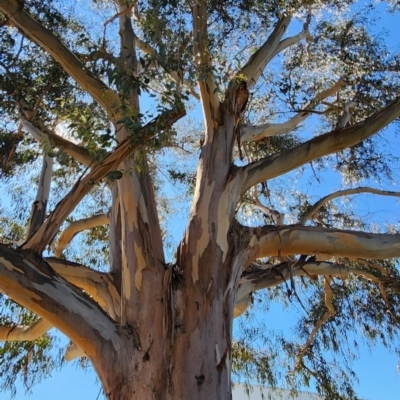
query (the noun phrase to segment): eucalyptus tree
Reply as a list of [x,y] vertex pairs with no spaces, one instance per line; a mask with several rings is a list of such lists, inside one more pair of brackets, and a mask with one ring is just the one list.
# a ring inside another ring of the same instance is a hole
[[[20,188],[3,207],[0,253],[0,284],[3,312],[0,338],[4,341],[0,363],[6,387],[11,387],[18,371],[29,385],[39,371],[46,372],[56,363],[50,352],[55,339],[49,331],[53,326],[71,339],[64,356],[68,361],[81,356],[93,365],[108,399],[230,399],[232,366],[239,375],[246,371],[274,384],[288,383],[294,388],[312,383],[328,398],[355,398],[351,370],[332,369],[325,356],[344,358],[343,341],[360,327],[366,337],[395,347],[399,321],[399,278],[395,259],[400,256],[400,236],[393,221],[387,228],[361,218],[343,200],[355,195],[400,196],[384,184],[395,179],[396,159],[385,147],[386,128],[400,116],[399,57],[385,46],[384,35],[370,35],[375,6],[351,1],[166,0],[82,2],[0,0],[1,36],[1,140],[3,188],[31,178],[37,185],[36,196],[27,208],[30,190]],[[269,352],[251,347],[245,339],[233,340],[232,319],[248,311],[259,290],[268,288],[269,298],[300,303],[306,312],[298,325],[299,340],[278,339]],[[170,256],[166,257],[166,244],[171,223],[165,217],[164,179],[180,188],[190,206],[184,236]],[[203,122],[200,132],[191,130],[187,114],[195,119],[201,111]],[[312,174],[313,189],[301,192],[295,185]],[[169,169],[167,164],[178,158],[192,161]],[[325,183],[338,175],[343,178],[339,188]],[[273,367],[280,360],[278,371],[283,378],[277,379]],[[68,245],[80,231],[81,242]],[[311,295],[305,305],[300,289]],[[388,3],[391,12],[396,12],[396,3]]]

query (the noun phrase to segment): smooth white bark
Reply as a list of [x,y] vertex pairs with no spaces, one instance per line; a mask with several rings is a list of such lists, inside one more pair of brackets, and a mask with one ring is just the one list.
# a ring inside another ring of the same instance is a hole
[[238,75],[246,77],[247,84],[247,88],[250,89],[255,85],[267,65],[277,53],[276,51],[277,47],[280,43],[280,41],[291,21],[291,16],[285,16],[279,20],[271,34],[261,47],[253,54],[243,68],[239,71]]

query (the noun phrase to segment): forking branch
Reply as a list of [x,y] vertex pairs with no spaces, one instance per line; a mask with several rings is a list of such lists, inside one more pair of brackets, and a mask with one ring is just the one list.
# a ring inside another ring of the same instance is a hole
[[250,89],[258,80],[269,61],[276,55],[275,51],[280,42],[280,41],[291,21],[291,16],[288,15],[281,18],[268,38],[260,48],[251,56],[249,60],[238,73],[239,76],[245,76],[247,83],[247,88]]
[[61,225],[72,211],[87,193],[91,190],[92,186],[101,180],[110,172],[117,169],[120,163],[158,134],[163,130],[168,128],[185,114],[184,107],[179,107],[165,112],[142,128],[139,131],[136,135],[130,136],[123,141],[98,164],[94,166],[86,176],[77,181],[69,193],[59,202],[54,210],[42,225],[22,246],[23,249],[29,249],[41,253],[54,237]]
[[310,116],[312,115],[312,111],[322,100],[331,96],[338,92],[345,83],[341,78],[336,83],[327,89],[319,93],[303,107],[303,110],[298,112],[297,114],[287,121],[283,123],[270,123],[252,126],[246,126],[241,129],[241,142],[252,141],[257,141],[267,137],[287,134],[291,132]]
[[84,165],[89,166],[93,161],[90,156],[88,151],[86,149],[82,148],[58,135],[50,129],[43,127],[43,131],[38,129],[30,122],[24,118],[20,119],[21,126],[25,131],[31,134],[34,139],[40,143],[44,140],[50,144],[52,142],[56,146],[64,151],[70,156],[76,160]]

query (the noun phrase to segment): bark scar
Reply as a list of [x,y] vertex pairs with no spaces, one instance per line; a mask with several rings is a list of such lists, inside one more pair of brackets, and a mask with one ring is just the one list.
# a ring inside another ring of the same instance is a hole
[[217,367],[216,367],[219,372],[221,372],[225,366],[226,362],[226,360],[228,353],[228,347],[226,347],[224,352],[219,363],[218,363]]

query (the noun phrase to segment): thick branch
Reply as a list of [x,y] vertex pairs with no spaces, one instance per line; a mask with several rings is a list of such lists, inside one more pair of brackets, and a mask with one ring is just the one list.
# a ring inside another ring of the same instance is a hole
[[38,143],[43,145],[43,147],[47,147],[48,152],[51,148],[51,144],[49,140],[48,134],[46,134],[42,132],[38,129],[30,122],[25,118],[21,116],[20,120],[20,124],[19,128],[21,128],[30,134]]
[[42,143],[43,151],[43,157],[41,174],[39,180],[39,184],[36,198],[32,205],[29,223],[26,235],[26,239],[30,237],[43,223],[45,219],[47,204],[49,197],[53,164],[53,159],[48,154],[51,150],[51,145],[47,134],[42,133],[29,122],[25,118],[21,118],[19,129],[21,127],[31,134],[37,142]]
[[251,235],[250,246],[253,250],[252,255],[252,259],[275,256],[289,256],[295,254],[306,254],[310,255],[319,254],[323,254],[354,259],[360,258],[379,259],[393,258],[400,257],[400,234],[376,234],[357,231],[334,229],[296,225],[287,225],[282,227],[271,226],[267,226],[260,228],[242,228]]
[[62,233],[59,238],[54,251],[55,256],[59,257],[64,249],[77,233],[81,232],[81,231],[97,227],[98,226],[105,225],[109,223],[109,218],[108,214],[101,214],[72,222]]
[[397,98],[377,113],[368,118],[364,121],[346,128],[338,129],[314,138],[289,150],[274,155],[248,165],[242,168],[244,182],[243,187],[243,192],[256,184],[276,177],[284,174],[308,162],[344,149],[350,147],[375,134],[385,127],[390,123],[400,116],[400,98]]
[[283,51],[289,47],[294,45],[301,41],[301,40],[305,39],[309,40],[311,38],[310,34],[306,28],[305,30],[304,30],[298,34],[284,39],[284,40],[280,41],[271,55],[270,60],[272,60],[275,56]]
[[52,325],[44,319],[40,319],[33,324],[29,326],[22,326],[18,325],[8,326],[0,326],[0,341],[31,341],[35,340],[43,335],[52,328]]
[[0,243],[0,291],[27,309],[39,315],[66,335],[83,350],[90,358],[94,357],[106,346],[114,346],[119,340],[115,324],[90,298],[77,288],[69,284],[52,270],[45,260],[26,251],[16,251]]
[[360,187],[358,188],[342,190],[332,193],[322,198],[317,202],[305,213],[303,215],[299,221],[299,224],[304,225],[308,221],[312,219],[315,213],[317,213],[320,208],[328,202],[338,197],[346,196],[354,194],[367,193],[377,194],[387,196],[400,197],[400,192],[386,191],[372,188],[368,187]]
[[72,157],[79,162],[87,166],[92,165],[92,160],[87,150],[74,144],[58,135],[49,129],[43,129],[43,132],[38,129],[31,124],[27,119],[21,118],[21,123],[24,130],[32,135],[36,141],[41,142],[45,139],[46,143],[49,139],[56,146]]
[[324,99],[336,94],[344,84],[344,81],[341,79],[331,87],[319,93],[299,112],[294,117],[283,123],[269,123],[260,125],[243,127],[241,133],[241,140],[242,142],[254,140],[260,140],[266,137],[287,134],[291,132],[302,122],[312,114],[312,111],[319,102]]
[[116,289],[111,275],[106,273],[99,272],[87,267],[68,261],[51,257],[45,259],[55,271],[66,280],[86,292],[98,303],[100,307],[110,315],[112,319],[117,320],[120,314],[120,297]]
[[121,102],[118,94],[112,90],[99,79],[97,78],[89,71],[85,67],[81,62],[55,35],[34,18],[26,11],[18,0],[1,0],[0,5],[0,10],[5,13],[8,17],[28,38],[36,43],[52,56],[72,78],[102,106],[114,121],[121,112]]
[[286,16],[279,20],[272,33],[264,43],[251,57],[244,67],[239,71],[238,75],[245,75],[247,82],[247,88],[250,89],[256,83],[266,66],[272,59],[276,55],[275,51],[280,43],[280,41],[291,21],[291,16]]
[[90,172],[83,178],[77,181],[69,193],[60,201],[41,227],[25,243],[21,248],[30,249],[40,254],[53,238],[62,224],[68,216],[95,184],[104,178],[109,172],[117,169],[121,162],[163,130],[168,128],[185,114],[184,108],[178,108],[166,112],[142,128],[134,135],[127,138],[122,142],[98,164],[94,166]]

